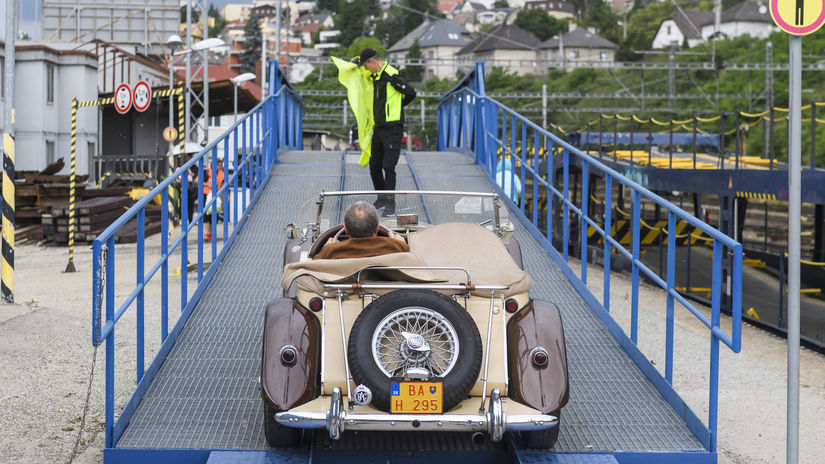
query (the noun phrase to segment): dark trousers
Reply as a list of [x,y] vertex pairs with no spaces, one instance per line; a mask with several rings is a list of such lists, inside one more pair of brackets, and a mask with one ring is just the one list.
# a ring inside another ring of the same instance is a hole
[[394,190],[396,185],[396,176],[395,167],[398,161],[400,154],[403,127],[399,124],[388,126],[376,126],[372,137],[371,154],[369,163],[371,179],[375,190]]

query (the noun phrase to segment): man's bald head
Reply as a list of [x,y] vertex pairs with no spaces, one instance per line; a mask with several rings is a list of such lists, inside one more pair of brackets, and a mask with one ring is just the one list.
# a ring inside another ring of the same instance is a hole
[[353,238],[357,238],[370,237],[376,235],[378,229],[379,221],[377,210],[372,204],[364,201],[358,201],[350,206],[346,211],[344,217],[344,226],[349,236]]

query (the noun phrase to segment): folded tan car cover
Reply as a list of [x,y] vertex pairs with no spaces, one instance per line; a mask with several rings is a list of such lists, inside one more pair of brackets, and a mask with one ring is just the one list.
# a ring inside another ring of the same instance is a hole
[[[469,271],[472,283],[476,285],[506,285],[510,288],[501,292],[507,297],[528,291],[534,285],[531,277],[516,265],[503,243],[497,236],[481,226],[470,223],[445,223],[412,233],[409,238],[411,251],[407,253],[396,253],[366,258],[336,259],[322,259],[291,263],[285,267],[282,285],[285,291],[295,282],[299,287],[317,294],[324,293],[323,283],[354,283],[357,272],[367,266],[400,266],[463,267]],[[464,283],[468,280],[464,271],[423,270],[384,270],[370,272],[360,278],[362,282],[431,282]],[[490,296],[489,290],[476,290],[471,293],[478,296]]]

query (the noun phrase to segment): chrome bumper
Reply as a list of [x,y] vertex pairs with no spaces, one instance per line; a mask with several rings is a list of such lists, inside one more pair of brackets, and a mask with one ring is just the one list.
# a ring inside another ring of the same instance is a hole
[[330,409],[326,412],[285,411],[276,414],[276,420],[283,425],[296,428],[327,429],[332,439],[339,439],[344,430],[418,431],[487,432],[493,441],[500,441],[503,437],[504,432],[540,430],[558,426],[558,417],[541,414],[519,415],[504,415],[499,389],[494,389],[491,394],[489,407],[486,413],[472,414],[402,414],[356,413],[347,412],[344,407],[341,388],[335,387],[330,398]]

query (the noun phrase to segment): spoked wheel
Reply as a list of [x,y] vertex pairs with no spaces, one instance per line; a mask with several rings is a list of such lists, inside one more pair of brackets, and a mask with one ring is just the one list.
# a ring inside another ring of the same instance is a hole
[[413,376],[443,382],[444,411],[449,410],[465,399],[478,378],[482,354],[480,335],[472,318],[458,303],[443,295],[427,290],[398,290],[378,298],[365,308],[354,323],[349,339],[348,349],[351,371],[356,384],[365,384],[373,393],[373,406],[383,410],[389,410],[390,400],[390,378]]

